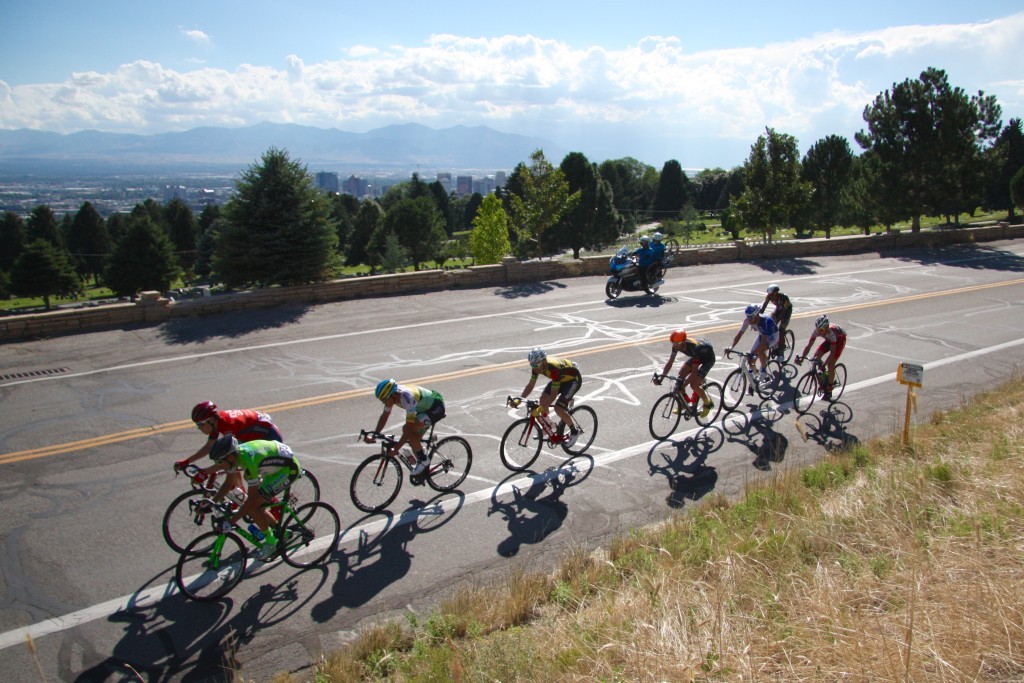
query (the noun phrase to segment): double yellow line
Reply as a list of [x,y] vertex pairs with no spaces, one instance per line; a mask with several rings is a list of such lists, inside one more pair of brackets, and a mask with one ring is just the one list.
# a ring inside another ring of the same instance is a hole
[[[0,454],[0,465],[73,452],[193,428],[193,423],[187,419],[70,442],[4,454]],[[923,300],[943,296],[957,295],[1001,287],[1024,284],[1024,278],[1004,282],[976,285],[946,291],[918,294],[882,301],[866,302],[833,308],[826,311],[831,314]],[[349,390],[260,407],[258,409],[270,413],[276,413],[372,395],[372,389],[366,388]],[[513,361],[417,378],[407,381],[416,384],[431,384],[500,371],[524,365],[526,361]],[[615,342],[573,352],[573,358],[662,342],[666,339],[662,336],[643,340]],[[705,334],[735,329],[736,323],[723,324],[696,329],[692,333]],[[814,311],[794,315],[794,319],[818,316],[822,311]]]

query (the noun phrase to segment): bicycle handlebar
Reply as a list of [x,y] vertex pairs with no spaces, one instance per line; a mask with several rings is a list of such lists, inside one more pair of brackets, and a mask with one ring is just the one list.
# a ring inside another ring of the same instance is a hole
[[371,436],[391,446],[399,441],[395,436],[371,430],[365,430],[361,429],[356,441],[361,441],[367,436]]

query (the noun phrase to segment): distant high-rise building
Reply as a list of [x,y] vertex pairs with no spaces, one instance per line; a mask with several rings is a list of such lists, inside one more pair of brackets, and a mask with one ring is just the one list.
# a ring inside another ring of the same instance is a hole
[[361,199],[367,194],[367,181],[354,175],[352,175],[342,183],[342,191],[348,194]]
[[339,185],[338,174],[335,172],[316,172],[315,179],[316,187],[323,192],[335,193],[339,193]]
[[498,171],[495,175],[495,187],[505,187],[507,181],[505,171]]
[[463,176],[459,175],[456,180],[456,194],[459,196],[465,196],[473,193],[473,180],[472,176]]
[[173,199],[177,199],[183,202],[187,202],[187,187],[180,185],[173,186],[169,185],[165,185],[163,191],[163,200],[165,204]]
[[452,184],[451,173],[445,172],[438,172],[437,175],[437,182],[439,182],[445,191],[445,192],[450,194],[452,190]]

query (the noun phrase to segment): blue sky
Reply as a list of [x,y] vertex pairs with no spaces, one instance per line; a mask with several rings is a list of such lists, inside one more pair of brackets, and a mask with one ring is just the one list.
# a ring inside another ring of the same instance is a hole
[[515,3],[333,2],[212,0],[157,3],[117,0],[1,0],[4,32],[0,45],[0,129],[29,128],[67,133],[85,129],[132,133],[179,131],[198,126],[245,126],[268,120],[361,132],[392,123],[416,122],[438,128],[464,124],[538,136],[568,150],[582,151],[594,161],[630,155],[657,167],[674,158],[687,168],[740,165],[766,126],[797,136],[802,151],[827,134],[852,136],[863,127],[861,113],[877,94],[931,66],[944,69],[955,87],[997,95],[1005,119],[1024,116],[1024,10],[1018,0],[862,2],[855,3],[650,1],[638,3],[523,0]]

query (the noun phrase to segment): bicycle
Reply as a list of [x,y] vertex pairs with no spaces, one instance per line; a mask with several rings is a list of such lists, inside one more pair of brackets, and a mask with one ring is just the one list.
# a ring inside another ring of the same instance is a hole
[[[818,357],[803,357],[798,356],[797,361],[807,360],[811,362],[811,367],[801,376],[796,385],[793,401],[794,406],[798,413],[805,414],[809,411],[815,400],[820,398],[834,404],[842,395],[847,382],[847,370],[845,365],[839,361],[835,365],[834,374],[830,395],[826,398],[827,377],[828,371],[824,362]],[[807,404],[801,405],[805,399]]]
[[775,359],[783,365],[789,364],[792,360],[795,349],[795,335],[791,329],[787,329],[780,339],[779,345],[773,350],[772,354]]
[[[698,407],[698,394],[694,391],[687,393],[688,387],[676,376],[674,389],[658,398],[653,405],[649,419],[649,430],[654,439],[663,440],[675,432],[681,418],[694,419],[701,427],[707,427],[714,423],[721,411],[724,397],[722,386],[715,381],[705,380],[701,386],[714,407],[705,416]],[[662,375],[654,373],[653,379],[673,379],[671,375]]]
[[[598,422],[597,414],[591,407],[583,405],[573,408],[573,400],[569,401],[569,413],[578,430],[576,441],[569,444],[570,436],[564,433],[565,425],[556,426],[546,414],[538,414],[539,400],[526,400],[528,416],[514,421],[505,432],[500,443],[500,458],[504,466],[513,471],[524,471],[532,465],[539,455],[542,446],[547,443],[550,448],[560,446],[567,453],[574,456],[582,454],[591,446],[595,438]],[[506,407],[518,408],[524,399],[507,395]]]
[[378,512],[386,508],[397,497],[403,482],[402,465],[410,470],[410,482],[420,486],[424,481],[433,489],[439,492],[450,492],[464,481],[471,467],[473,455],[469,443],[461,436],[448,436],[438,440],[433,433],[433,424],[430,433],[422,442],[427,449],[428,466],[422,474],[412,476],[411,472],[416,463],[416,456],[407,450],[398,456],[391,455],[391,451],[399,439],[394,436],[360,429],[359,440],[370,434],[381,441],[381,452],[366,459],[355,469],[350,485],[350,497],[357,508],[367,513]]
[[734,355],[741,356],[746,362],[741,361],[738,367],[729,374],[723,384],[725,407],[728,411],[736,410],[745,395],[752,395],[756,392],[761,399],[770,399],[780,387],[783,376],[782,364],[776,360],[769,360],[765,367],[767,380],[762,382],[753,366],[755,355],[748,352],[742,352],[727,348],[723,351],[728,358]]
[[[248,529],[236,526],[230,531],[215,530],[203,534],[192,540],[181,553],[175,568],[175,582],[184,595],[193,600],[204,602],[216,600],[228,594],[243,578],[248,559],[247,543],[259,548],[262,543],[259,530],[252,524]],[[335,509],[327,503],[316,501],[293,507],[290,494],[287,488],[277,501],[265,505],[278,520],[274,528],[278,543],[276,551],[264,561],[270,561],[279,557],[288,565],[301,569],[323,563],[337,547],[341,532],[340,519]],[[229,503],[210,503],[216,527],[236,512]]]
[[[183,552],[188,543],[198,535],[210,529],[205,523],[208,513],[202,512],[200,501],[212,498],[220,486],[216,482],[216,474],[205,476],[200,468],[190,463],[182,471],[189,477],[192,489],[181,494],[170,503],[162,519],[162,533],[165,541],[171,549],[179,553]],[[314,502],[320,500],[320,487],[317,479],[310,471],[302,470],[300,476],[289,488],[294,506],[303,502]]]

